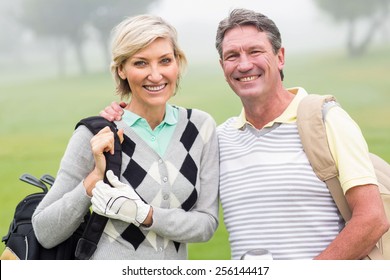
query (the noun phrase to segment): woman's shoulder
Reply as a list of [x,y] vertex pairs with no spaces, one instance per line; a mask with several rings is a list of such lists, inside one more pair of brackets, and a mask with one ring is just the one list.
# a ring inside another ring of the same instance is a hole
[[181,115],[186,115],[187,119],[191,119],[193,121],[198,121],[196,120],[203,121],[210,121],[215,122],[213,117],[207,112],[204,111],[196,108],[187,108],[176,106],[174,107],[178,108]]
[[86,126],[82,125],[81,125],[74,129],[74,130],[69,140],[68,145],[68,149],[72,149],[72,148],[77,150],[84,151],[83,147],[84,148],[89,148],[85,150],[90,150],[90,145],[90,141],[93,136],[93,134]]

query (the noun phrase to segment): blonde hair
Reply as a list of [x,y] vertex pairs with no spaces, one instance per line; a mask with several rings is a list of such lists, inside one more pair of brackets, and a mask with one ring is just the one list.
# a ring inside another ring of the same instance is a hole
[[177,36],[177,32],[175,28],[160,17],[151,15],[138,15],[138,16],[127,18],[117,25],[113,30],[112,53],[111,72],[116,84],[116,90],[122,99],[130,96],[131,90],[127,81],[120,78],[118,73],[118,69],[128,59],[158,38],[164,38],[169,39],[172,44],[174,55],[178,63],[180,73],[176,85],[177,90],[181,76],[187,63],[185,55],[178,45]]

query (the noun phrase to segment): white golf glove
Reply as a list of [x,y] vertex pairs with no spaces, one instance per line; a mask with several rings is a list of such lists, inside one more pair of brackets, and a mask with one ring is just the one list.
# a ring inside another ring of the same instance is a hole
[[101,180],[97,182],[95,187],[92,191],[92,210],[97,213],[103,216],[114,219],[118,219],[138,226],[144,222],[149,212],[151,206],[143,202],[132,187],[119,181],[110,169],[106,174],[108,180],[113,187],[110,186]]

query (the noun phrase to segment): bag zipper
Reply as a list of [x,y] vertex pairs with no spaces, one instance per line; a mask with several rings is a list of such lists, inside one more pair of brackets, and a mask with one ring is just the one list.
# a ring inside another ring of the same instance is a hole
[[25,260],[29,259],[28,258],[28,240],[27,236],[24,237],[26,249]]

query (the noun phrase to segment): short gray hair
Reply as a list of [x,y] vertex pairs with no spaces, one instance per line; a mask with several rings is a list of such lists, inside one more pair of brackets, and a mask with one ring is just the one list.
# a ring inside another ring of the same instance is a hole
[[[218,52],[220,58],[222,59],[222,43],[226,32],[230,30],[239,26],[255,26],[258,30],[266,33],[269,40],[272,46],[274,54],[277,54],[280,49],[282,45],[281,35],[277,26],[271,19],[264,15],[251,10],[243,9],[235,9],[230,12],[228,17],[222,20],[219,24],[217,29],[216,40],[215,45]],[[283,81],[284,76],[283,71],[280,71],[281,77]]]

